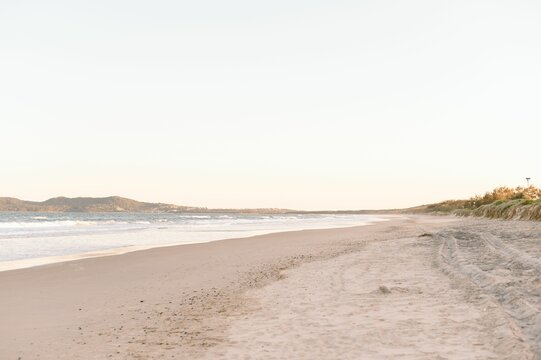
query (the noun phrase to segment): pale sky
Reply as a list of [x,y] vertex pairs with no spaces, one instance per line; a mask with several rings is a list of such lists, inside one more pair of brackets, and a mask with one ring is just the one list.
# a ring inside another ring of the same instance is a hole
[[309,0],[237,1],[138,1],[130,0],[84,1],[4,0],[0,2],[0,195],[40,201],[55,196],[123,196],[145,201],[214,207],[278,207],[300,209],[358,209],[404,207],[454,198],[465,198],[500,185],[524,185],[527,176],[541,186],[541,1],[325,1]]

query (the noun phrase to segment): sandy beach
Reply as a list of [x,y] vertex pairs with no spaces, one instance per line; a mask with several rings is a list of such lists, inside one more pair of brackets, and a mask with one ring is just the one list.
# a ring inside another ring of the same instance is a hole
[[285,359],[541,359],[541,225],[537,222],[519,222],[423,216],[406,216],[366,226],[338,229],[296,231],[198,244],[159,248],[106,257],[91,258],[24,269],[0,272],[0,359]]

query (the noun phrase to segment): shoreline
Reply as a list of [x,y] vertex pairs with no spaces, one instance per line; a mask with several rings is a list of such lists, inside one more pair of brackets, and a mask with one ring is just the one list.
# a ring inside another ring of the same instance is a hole
[[[356,240],[363,233],[370,234],[407,221],[401,218],[364,226],[333,229],[295,231],[287,233],[276,233],[247,238],[230,239],[204,243],[148,249],[115,256],[89,258],[9,271],[0,272],[0,319],[0,338],[4,339],[0,351],[0,358],[39,358],[43,359],[100,358],[154,358],[158,355],[138,355],[142,352],[173,352],[177,358],[193,358],[199,356],[203,350],[226,334],[229,315],[248,311],[243,298],[244,291],[279,280],[281,271],[304,262],[330,257],[365,246]],[[146,337],[155,333],[165,337],[150,344]],[[148,350],[138,348],[147,345]]]
[[[479,278],[463,279],[469,269],[454,258],[482,261],[488,272],[494,266],[494,276],[502,274],[500,258],[485,260],[478,255],[486,245],[500,244],[492,240],[472,247],[468,239],[479,239],[479,234],[516,234],[516,238],[510,238],[516,251],[541,251],[531,246],[541,234],[538,224],[424,216],[407,216],[373,224],[349,228],[299,231],[132,252],[117,256],[99,257],[11,271],[0,272],[0,339],[0,358],[81,359],[143,359],[166,358],[195,359],[237,358],[243,356],[282,358],[284,354],[294,354],[300,359],[337,358],[379,358],[394,354],[409,359],[446,357],[461,359],[494,357],[532,359],[541,354],[536,338],[541,330],[507,301],[511,297],[502,295],[503,302],[498,302],[497,283],[475,283]],[[519,277],[523,300],[541,303],[524,279]],[[462,252],[449,257],[443,245],[452,244],[454,233],[471,234],[448,251]],[[531,234],[530,243],[523,242],[525,232]],[[528,273],[533,282],[536,273]]]
[[[158,248],[173,247],[193,244],[212,243],[218,241],[237,239],[250,238],[264,235],[286,233],[298,231],[315,230],[342,229],[363,226],[367,226],[375,223],[387,221],[392,218],[396,218],[398,216],[388,215],[380,215],[372,220],[367,221],[363,224],[358,225],[333,227],[323,227],[303,229],[280,229],[276,231],[250,231],[250,235],[242,236],[227,237],[218,239],[193,242],[186,242],[167,244],[145,245],[137,245],[113,248],[96,251],[54,256],[42,257],[14,260],[0,261],[0,272],[24,269],[59,263],[74,261],[90,258],[115,256],[133,252],[142,251]],[[369,216],[374,214],[365,214]]]

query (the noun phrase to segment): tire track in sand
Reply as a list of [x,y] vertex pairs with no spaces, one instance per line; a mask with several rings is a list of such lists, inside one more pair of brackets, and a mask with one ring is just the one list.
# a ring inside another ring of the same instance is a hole
[[515,324],[514,329],[514,334],[529,345],[534,359],[541,359],[541,315],[540,306],[541,302],[540,279],[541,262],[533,256],[509,246],[496,236],[486,232],[466,231],[462,229],[458,231],[448,231],[440,232],[437,236],[442,242],[439,253],[449,272],[467,278],[483,293],[490,296],[509,315],[509,321]]

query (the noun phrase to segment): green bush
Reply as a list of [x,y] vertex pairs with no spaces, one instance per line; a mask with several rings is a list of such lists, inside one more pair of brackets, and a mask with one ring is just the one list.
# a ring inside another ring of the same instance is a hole
[[454,214],[460,216],[478,216],[494,218],[536,220],[541,220],[541,189],[537,188],[532,185],[526,188],[521,187],[511,188],[502,186],[484,194],[483,196],[477,195],[467,200],[449,200],[434,204],[427,205],[416,209],[415,212],[441,213],[446,214]]

